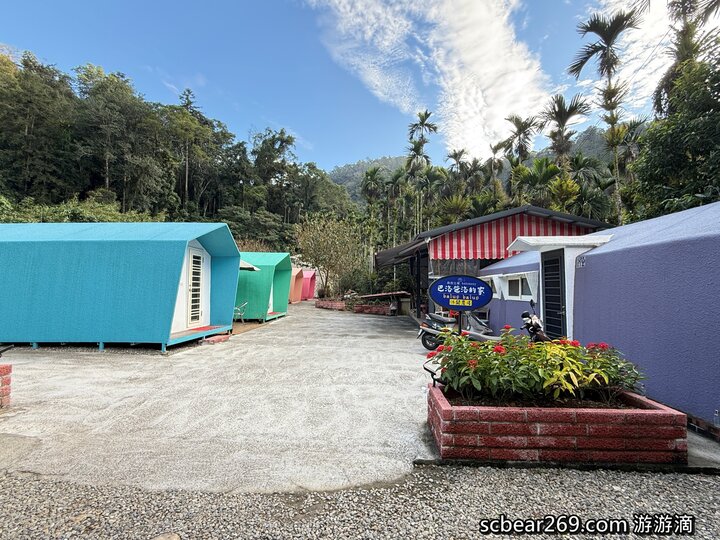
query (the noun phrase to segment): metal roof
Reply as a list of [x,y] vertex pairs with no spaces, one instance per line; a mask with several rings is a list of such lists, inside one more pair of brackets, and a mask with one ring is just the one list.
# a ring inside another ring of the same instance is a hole
[[680,242],[702,237],[715,237],[720,239],[720,201],[686,210],[613,228],[599,233],[591,233],[591,237],[600,234],[607,234],[612,235],[612,240],[606,244],[595,248],[587,254],[594,254],[634,248],[638,246]]
[[258,267],[267,266],[277,266],[282,264],[283,268],[289,270],[291,269],[290,257],[289,253],[273,252],[241,252],[240,255],[241,260],[243,260]]
[[612,225],[596,220],[549,210],[531,205],[525,205],[516,208],[479,217],[426,231],[419,234],[410,242],[381,251],[376,254],[376,265],[380,267],[401,262],[413,254],[417,249],[422,248],[432,239],[447,233],[467,228],[522,213],[535,216],[553,219],[561,222],[573,224],[594,229],[606,229],[612,227]]
[[433,238],[443,234],[499,219],[522,213],[541,217],[550,218],[562,222],[575,224],[594,229],[605,229],[613,226],[600,221],[595,220],[554,211],[530,205],[525,205],[520,207],[475,218],[423,232],[416,236],[416,240],[423,238]]
[[4,241],[114,241],[137,240],[171,241],[182,240],[191,240],[215,230],[228,227],[223,223],[187,223],[165,222],[137,222],[109,223],[101,222],[99,223],[20,223],[0,224],[0,238]]
[[492,264],[480,270],[480,277],[487,276],[507,274],[518,272],[539,270],[540,266],[540,253],[537,251],[526,251]]
[[137,222],[110,223],[100,222],[98,223],[16,223],[0,224],[0,243],[19,242],[83,242],[102,243],[147,241],[152,242],[188,242],[197,238],[212,256],[228,256],[237,257],[239,253],[226,223]]

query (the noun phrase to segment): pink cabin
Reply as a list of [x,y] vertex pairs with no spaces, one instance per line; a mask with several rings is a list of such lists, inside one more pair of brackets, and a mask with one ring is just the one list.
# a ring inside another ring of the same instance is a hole
[[316,278],[316,274],[315,270],[303,270],[302,300],[309,300],[313,298],[315,294]]
[[292,270],[290,286],[289,297],[289,302],[292,304],[298,303],[302,300],[303,280],[303,273],[302,269],[293,267]]

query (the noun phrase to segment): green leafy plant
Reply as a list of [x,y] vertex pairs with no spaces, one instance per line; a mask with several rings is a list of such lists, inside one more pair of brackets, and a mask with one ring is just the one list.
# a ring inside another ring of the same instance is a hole
[[625,359],[618,350],[605,343],[589,343],[585,346],[574,340],[563,339],[545,343],[532,343],[528,337],[511,334],[512,328],[506,325],[499,342],[493,341],[478,342],[470,340],[464,335],[445,334],[443,345],[426,356],[439,366],[440,378],[446,388],[456,392],[466,399],[492,398],[501,402],[510,399],[521,399],[525,401],[554,401],[571,397],[581,399],[590,395],[610,402],[623,390],[635,390],[642,376],[635,365]]

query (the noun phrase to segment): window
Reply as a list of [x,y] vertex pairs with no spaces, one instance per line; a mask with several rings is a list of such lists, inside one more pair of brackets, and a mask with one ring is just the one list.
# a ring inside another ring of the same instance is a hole
[[530,301],[532,294],[528,280],[524,277],[508,278],[508,300]]

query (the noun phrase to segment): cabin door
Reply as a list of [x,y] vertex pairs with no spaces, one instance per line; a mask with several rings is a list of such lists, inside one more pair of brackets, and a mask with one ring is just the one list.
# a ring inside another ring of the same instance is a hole
[[201,326],[203,318],[203,304],[204,300],[203,296],[204,274],[204,253],[200,250],[190,248],[188,251],[188,266],[187,270],[188,296],[188,328],[192,328]]
[[541,259],[542,265],[542,303],[544,315],[543,320],[546,333],[549,337],[555,339],[567,336],[564,261],[564,250],[562,249],[542,253]]

